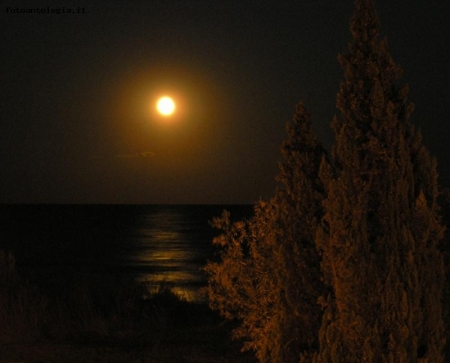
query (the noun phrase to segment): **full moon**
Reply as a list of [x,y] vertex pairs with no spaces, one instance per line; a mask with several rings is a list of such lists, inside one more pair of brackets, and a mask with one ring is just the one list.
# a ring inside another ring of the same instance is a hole
[[158,100],[157,105],[157,109],[160,114],[164,116],[169,116],[174,113],[175,109],[175,104],[173,100],[169,97],[163,97]]

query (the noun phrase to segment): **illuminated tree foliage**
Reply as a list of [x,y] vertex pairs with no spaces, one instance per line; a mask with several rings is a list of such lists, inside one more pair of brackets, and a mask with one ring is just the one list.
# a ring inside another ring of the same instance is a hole
[[424,147],[420,133],[415,130],[409,120],[414,106],[407,101],[408,87],[396,85],[402,72],[392,59],[387,49],[387,43],[378,39],[379,24],[372,0],[356,0],[356,14],[351,21],[352,40],[348,52],[339,58],[346,74],[337,96],[337,106],[341,114],[332,123],[336,140],[332,155],[334,178],[325,177],[328,195],[324,205],[326,210],[323,233],[317,241],[323,252],[322,268],[326,282],[333,291],[328,297],[320,335],[321,350],[314,361],[321,362],[443,362],[444,331],[441,310],[441,296],[443,285],[443,261],[437,247],[443,231],[437,213],[437,179],[436,164]]
[[221,262],[208,264],[209,282],[208,294],[211,306],[227,318],[240,321],[234,336],[246,339],[245,349],[253,349],[261,362],[313,362],[317,363],[388,362],[443,362],[445,342],[442,303],[445,271],[441,252],[443,231],[437,204],[438,190],[436,164],[424,146],[421,135],[409,121],[414,107],[407,99],[408,87],[399,84],[402,71],[393,61],[388,51],[386,40],[379,40],[379,23],[372,0],[355,0],[357,10],[351,21],[352,38],[347,52],[339,57],[345,76],[337,96],[337,107],[340,112],[331,124],[335,134],[335,143],[329,160],[310,129],[310,117],[300,103],[294,122],[288,126],[289,139],[282,148],[284,162],[280,165],[279,186],[270,202],[260,202],[255,208],[255,216],[247,221],[231,223],[227,213],[214,223],[225,232],[214,243],[223,246]]
[[446,335],[445,357],[450,357],[450,189],[446,188],[441,188],[438,199],[438,203],[440,208],[440,213],[446,226],[444,237],[441,241],[440,245],[440,249],[443,255],[445,270],[445,283],[443,291],[443,317],[445,325]]
[[279,187],[270,202],[261,202],[255,206],[255,215],[251,220],[231,224],[227,212],[213,224],[225,232],[213,242],[223,247],[221,263],[209,263],[205,269],[210,275],[208,293],[211,307],[220,311],[224,317],[231,319],[237,318],[241,323],[234,333],[236,338],[247,339],[243,349],[253,349],[261,362],[297,362],[302,355],[304,360],[318,348],[318,333],[321,321],[321,310],[316,300],[323,294],[324,286],[320,278],[320,259],[315,246],[314,235],[323,215],[321,204],[325,191],[318,177],[320,163],[325,153],[311,131],[309,115],[300,102],[293,122],[286,125],[289,136],[282,149],[284,162],[280,163]]

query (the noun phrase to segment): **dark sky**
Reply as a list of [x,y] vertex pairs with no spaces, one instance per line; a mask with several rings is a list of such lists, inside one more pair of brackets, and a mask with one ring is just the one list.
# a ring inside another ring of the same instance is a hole
[[[1,12],[1,59],[0,199],[0,203],[218,203],[252,203],[273,194],[280,145],[285,136],[285,122],[291,119],[297,102],[302,99],[313,116],[314,129],[328,148],[333,136],[329,125],[335,110],[335,98],[343,73],[337,61],[337,54],[345,50],[350,39],[349,20],[354,10],[352,0],[242,1],[86,1],[47,1],[51,9],[84,7],[85,14],[18,14],[16,8],[35,8],[44,1],[3,1]],[[381,34],[386,37],[395,61],[405,69],[404,81],[411,85],[410,98],[417,106],[412,121],[422,129],[426,146],[437,157],[443,184],[450,185],[450,129],[449,125],[450,85],[450,2],[446,0],[378,0],[377,6],[382,25]],[[153,109],[157,97],[169,93],[177,102],[177,113],[165,122]]]

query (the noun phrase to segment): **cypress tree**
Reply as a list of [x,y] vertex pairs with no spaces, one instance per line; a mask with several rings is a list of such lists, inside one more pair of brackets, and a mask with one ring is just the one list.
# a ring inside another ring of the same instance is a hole
[[327,163],[326,153],[311,130],[311,117],[304,107],[303,103],[299,103],[293,123],[286,125],[289,137],[282,147],[283,161],[280,165],[280,173],[277,179],[281,183],[273,200],[278,212],[276,228],[278,232],[276,244],[276,263],[275,268],[276,285],[279,291],[282,316],[278,323],[280,332],[287,336],[277,346],[282,347],[281,362],[297,362],[300,356],[302,362],[310,361],[312,353],[318,349],[318,335],[322,313],[317,301],[324,293],[324,287],[320,264],[320,256],[316,248],[315,236],[323,215],[322,202],[326,192],[319,176],[321,162]]
[[413,107],[407,100],[408,87],[397,85],[403,71],[393,61],[388,51],[386,40],[379,41],[379,21],[375,11],[373,0],[356,0],[356,11],[351,21],[352,40],[347,53],[338,57],[346,75],[337,96],[337,107],[341,113],[331,122],[335,135],[335,144],[331,155],[333,170],[324,166],[322,176],[328,192],[324,205],[326,211],[322,228],[317,236],[317,242],[323,253],[322,269],[327,283],[331,290],[327,298],[322,301],[325,307],[320,334],[320,349],[315,358],[315,362],[443,362],[444,331],[441,313],[441,295],[444,276],[442,258],[437,246],[443,232],[437,212],[437,179],[436,164],[424,147],[421,136],[409,122]]
[[288,139],[282,147],[283,161],[280,165],[280,173],[277,179],[281,183],[270,202],[262,201],[255,206],[255,215],[251,220],[231,223],[227,213],[214,221],[214,225],[225,232],[213,241],[223,247],[220,263],[208,263],[206,270],[209,275],[208,295],[211,307],[218,310],[226,319],[238,319],[241,323],[234,332],[234,337],[246,339],[244,349],[253,349],[260,362],[282,363],[310,361],[312,355],[318,348],[318,335],[322,313],[317,301],[324,288],[320,273],[320,257],[316,249],[314,237],[323,215],[321,204],[324,196],[324,188],[318,176],[320,163],[324,156],[324,151],[311,130],[311,117],[300,102],[293,122],[287,124]]

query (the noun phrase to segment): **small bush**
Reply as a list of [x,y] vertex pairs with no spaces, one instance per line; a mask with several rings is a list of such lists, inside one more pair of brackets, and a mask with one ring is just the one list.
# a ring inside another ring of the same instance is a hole
[[39,292],[37,288],[21,278],[18,274],[15,267],[15,260],[12,254],[0,250],[0,342],[7,343],[11,342],[37,340],[41,333],[40,330],[47,322],[47,316],[46,311],[48,302],[46,298]]

